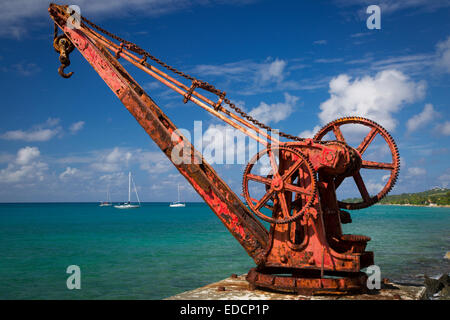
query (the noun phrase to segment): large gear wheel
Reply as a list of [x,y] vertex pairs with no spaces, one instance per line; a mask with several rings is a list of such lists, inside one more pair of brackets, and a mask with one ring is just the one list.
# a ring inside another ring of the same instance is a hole
[[[398,177],[400,166],[400,158],[397,146],[393,138],[383,127],[371,120],[360,117],[344,117],[331,122],[326,125],[315,135],[314,140],[322,141],[327,133],[332,132],[338,141],[346,143],[345,139],[340,128],[344,124],[359,124],[370,128],[370,131],[355,150],[361,158],[362,161],[359,169],[353,172],[352,176],[362,197],[362,201],[355,203],[351,203],[338,201],[339,207],[352,210],[365,208],[370,206],[382,199],[393,187]],[[360,172],[360,168],[377,170],[386,170],[390,171],[389,178],[381,191],[372,197],[370,195],[361,176]],[[368,147],[378,134],[380,135],[388,145],[391,155],[392,162],[390,163],[371,161],[364,160],[363,156]],[[336,177],[334,181],[336,190],[347,176],[343,175]]]
[[[288,223],[301,217],[306,211],[312,205],[317,194],[317,185],[315,172],[311,164],[305,155],[291,147],[280,145],[275,146],[270,146],[266,149],[258,153],[250,160],[245,169],[243,177],[243,193],[248,205],[255,215],[268,222],[276,224]],[[251,172],[257,162],[264,157],[268,157],[270,164],[270,174],[263,176]],[[264,185],[264,196],[259,200],[251,197],[249,187],[250,180]],[[267,215],[260,210],[264,207],[272,211],[272,216]],[[274,201],[273,206],[268,204],[269,200]]]

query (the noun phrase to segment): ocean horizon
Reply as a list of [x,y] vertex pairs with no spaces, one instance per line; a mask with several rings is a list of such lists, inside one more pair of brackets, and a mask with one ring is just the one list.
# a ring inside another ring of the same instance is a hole
[[[204,202],[187,202],[185,208],[169,208],[169,202],[144,202],[140,209],[120,210],[110,207],[99,207],[97,202],[0,203],[0,299],[162,299],[224,279],[234,273],[243,274],[254,266],[254,262]],[[396,282],[422,284],[424,275],[437,276],[450,271],[450,261],[443,258],[450,246],[450,208],[378,205],[365,209],[351,212],[353,223],[343,226],[344,233],[362,234],[372,237],[367,249],[375,252],[375,264],[381,268],[381,276]],[[78,265],[81,271],[81,290],[67,290],[66,281],[69,276],[65,271],[69,265]]]

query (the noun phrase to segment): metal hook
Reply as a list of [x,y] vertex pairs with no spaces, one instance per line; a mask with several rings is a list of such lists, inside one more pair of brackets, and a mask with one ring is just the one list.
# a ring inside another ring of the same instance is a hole
[[73,72],[70,72],[66,74],[65,72],[64,74],[64,69],[68,66],[66,65],[61,65],[58,69],[58,73],[64,78],[70,78],[73,74]]
[[74,47],[74,46],[70,40],[64,35],[60,35],[54,39],[53,45],[56,52],[60,53],[59,61],[61,62],[61,66],[58,69],[58,73],[64,78],[70,78],[73,74],[73,72],[66,73],[65,74],[64,69],[70,65],[70,63],[69,54],[73,51]]

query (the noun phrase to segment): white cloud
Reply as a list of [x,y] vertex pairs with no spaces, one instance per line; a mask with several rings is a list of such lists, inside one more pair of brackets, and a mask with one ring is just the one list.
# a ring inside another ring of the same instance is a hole
[[123,169],[128,166],[128,163],[132,156],[131,152],[120,148],[116,146],[112,151],[110,150],[103,153],[95,159],[92,160],[94,161],[91,165],[92,169],[102,172],[110,172],[119,171]]
[[55,127],[59,123],[59,119],[49,118],[45,123],[34,126],[28,130],[14,130],[8,131],[1,135],[0,134],[0,138],[7,140],[20,140],[30,142],[39,142],[48,141],[61,132],[61,127]]
[[450,169],[447,169],[445,172],[440,175],[438,179],[443,187],[445,188],[449,187],[450,183]]
[[[215,125],[210,125],[203,135],[202,148],[202,154],[206,161],[211,164],[222,164],[226,163],[229,164],[236,163],[241,164],[245,163],[248,159],[246,152],[248,145],[248,141],[254,142],[254,140],[247,140],[248,138],[244,133],[225,124],[217,124]],[[255,144],[251,150],[256,150],[256,142]]]
[[136,157],[139,163],[140,169],[144,170],[151,174],[155,174],[164,173],[168,171],[173,167],[171,162],[165,155],[164,153],[158,151],[154,152],[150,151],[138,151]]
[[366,184],[366,187],[369,193],[373,195],[373,194],[377,194],[379,192],[384,188],[385,184],[383,184],[371,181],[368,181],[364,184]]
[[284,94],[285,101],[277,103],[271,104],[270,105],[264,102],[261,102],[260,105],[250,111],[249,115],[257,119],[261,122],[268,124],[269,123],[276,123],[289,117],[293,111],[299,98],[291,95],[287,93]]
[[69,128],[70,132],[73,134],[75,134],[83,128],[85,123],[84,121],[80,121],[73,123]]
[[357,78],[352,81],[348,75],[342,74],[334,78],[330,81],[329,88],[330,98],[321,104],[319,116],[322,124],[326,123],[340,117],[349,116],[359,116],[371,119],[379,123],[388,130],[394,130],[398,122],[394,119],[393,114],[397,112],[402,108],[404,104],[416,101],[424,96],[426,86],[424,82],[414,82],[401,72],[396,70],[385,70],[377,73],[374,77],[366,76],[362,78]]
[[327,44],[327,40],[321,39],[323,40],[317,40],[313,42],[314,44],[321,45],[325,45]]
[[314,60],[316,63],[334,63],[341,62],[345,59],[341,58],[323,58]]
[[[1,71],[11,73],[15,73],[19,75],[27,77],[35,74],[40,72],[41,68],[35,63],[25,62],[19,62],[21,63],[12,64],[11,66],[2,68]],[[1,32],[0,30],[0,34],[1,36]]]
[[438,114],[434,109],[432,104],[426,104],[422,112],[414,116],[407,121],[407,128],[408,132],[412,132],[420,128],[421,128],[430,122],[434,119],[435,119]]
[[263,62],[255,62],[251,60],[245,60],[217,65],[198,65],[194,68],[193,73],[202,75],[203,76],[217,76],[226,77],[235,81],[246,82],[252,81],[256,84],[261,85],[270,83],[283,81],[286,75],[286,69],[288,62],[282,59],[273,59],[269,57]]
[[[213,4],[240,5],[255,2],[252,0],[233,0],[229,1],[217,0],[203,1],[205,0],[194,0],[190,1],[182,0],[130,0],[126,1],[120,0],[98,0],[94,1],[86,0],[74,0],[69,3],[80,6],[82,15],[95,18],[104,15],[139,15],[155,17],[170,13],[187,9],[194,6],[205,6]],[[12,1],[2,1],[0,15],[0,36],[19,38],[27,33],[27,28],[35,26],[48,21],[48,6],[51,1],[45,0],[16,0]]]
[[57,129],[34,129],[36,130],[25,131],[21,130],[17,130],[9,131],[0,136],[1,138],[7,140],[21,140],[31,142],[37,141],[41,142],[49,140],[56,135],[60,131]]
[[441,71],[450,72],[450,35],[447,39],[437,44],[437,52],[436,65]]
[[263,82],[271,81],[280,82],[284,79],[285,71],[285,70],[287,63],[285,60],[281,60],[277,59],[275,61],[261,65],[260,78],[260,80]]
[[443,134],[441,135],[449,136],[450,134],[450,121],[447,121],[443,123],[438,125],[436,128],[438,133]]
[[[382,0],[375,3],[381,7],[382,14],[390,14],[398,11],[405,10],[423,10],[431,12],[436,10],[450,6],[450,3],[446,0],[403,0],[404,1],[396,0]],[[362,10],[365,14],[365,9],[370,5],[374,4],[373,0],[335,0],[336,3],[343,6],[356,6],[365,8]]]
[[0,170],[0,182],[3,183],[30,183],[36,180],[36,179],[40,181],[44,180],[44,173],[49,168],[47,164],[38,160],[40,153],[39,149],[36,147],[25,147],[18,150],[17,155],[14,161],[9,163],[6,168]]
[[301,132],[298,136],[302,138],[313,138],[314,136],[321,128],[320,126],[316,126],[311,130],[306,130]]
[[17,154],[16,162],[21,165],[25,165],[29,163],[30,163],[30,161],[40,156],[40,152],[38,148],[36,147],[28,147],[28,146],[19,150]]
[[433,65],[433,61],[435,58],[435,54],[433,53],[431,54],[414,54],[402,56],[393,57],[389,57],[384,59],[378,60],[373,61],[370,66],[371,70],[378,72],[381,71],[394,69],[402,72],[408,74],[420,74],[431,66]]
[[426,174],[426,169],[419,167],[411,167],[409,168],[408,169],[408,176],[421,176]]
[[68,177],[70,176],[74,176],[79,170],[75,168],[67,167],[66,170],[59,175],[59,179],[63,180]]
[[[202,139],[202,152],[205,159],[208,163],[223,164],[245,164],[257,151],[260,146],[256,141],[248,137],[244,133],[225,124],[211,124],[204,133]],[[284,95],[285,101],[277,103],[269,104],[262,102],[250,111],[249,115],[266,124],[272,123],[276,123],[289,117],[292,113],[299,98],[285,93]],[[257,134],[254,131],[250,130],[253,134]],[[266,139],[262,135],[261,139]]]

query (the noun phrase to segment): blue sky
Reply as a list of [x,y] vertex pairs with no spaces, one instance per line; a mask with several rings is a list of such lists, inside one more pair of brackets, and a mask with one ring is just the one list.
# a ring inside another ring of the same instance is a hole
[[[228,97],[260,120],[291,134],[307,136],[331,120],[346,115],[364,116],[377,121],[391,132],[398,144],[402,162],[400,178],[392,193],[421,191],[437,186],[448,187],[450,180],[449,150],[450,130],[449,108],[450,48],[450,2],[417,0],[391,1],[338,0],[334,1],[223,1],[143,0],[71,1],[80,6],[82,14],[107,29],[139,45],[169,64],[211,83],[227,92]],[[199,201],[198,197],[86,61],[75,51],[71,56],[71,66],[66,70],[76,72],[71,79],[64,80],[57,74],[58,58],[51,45],[53,26],[47,14],[48,1],[3,1],[0,16],[0,85],[2,93],[0,125],[0,201],[96,201],[104,199],[109,184],[113,201],[121,201],[126,199],[128,169],[133,172],[142,201],[172,201],[176,196],[176,185],[180,183],[184,201]],[[221,123],[191,103],[184,105],[180,96],[159,84],[138,70],[126,65],[129,70],[178,127],[192,130],[195,121],[202,121],[203,129],[223,128]],[[241,194],[242,164],[213,165],[236,193]],[[381,5],[381,30],[367,30],[365,9],[371,4]],[[383,185],[381,177],[367,177],[369,192]],[[353,191],[342,187],[341,196],[351,196]]]

